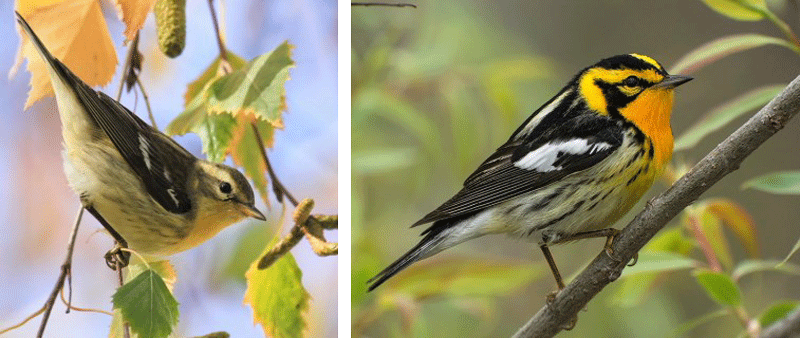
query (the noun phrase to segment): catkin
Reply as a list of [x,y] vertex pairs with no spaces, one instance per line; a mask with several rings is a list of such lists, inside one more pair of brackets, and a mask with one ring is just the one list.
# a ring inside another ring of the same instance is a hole
[[186,25],[186,18],[185,14],[186,0],[158,0],[154,7],[159,47],[164,54],[172,58],[176,57],[180,55],[185,45]]

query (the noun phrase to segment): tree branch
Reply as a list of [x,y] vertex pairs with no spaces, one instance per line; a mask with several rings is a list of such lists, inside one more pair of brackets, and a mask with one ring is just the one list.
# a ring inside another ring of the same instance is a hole
[[647,203],[645,209],[623,229],[613,243],[612,248],[619,261],[615,261],[603,252],[563,290],[547,305],[541,308],[513,337],[551,337],[558,333],[596,295],[607,285],[618,278],[626,264],[664,225],[718,181],[731,172],[737,169],[745,158],[769,138],[785,126],[788,121],[800,111],[800,77],[797,77],[776,97],[736,131],[722,142],[670,188]]
[[799,308],[782,319],[763,329],[759,338],[772,338],[795,337],[800,336],[800,310]]

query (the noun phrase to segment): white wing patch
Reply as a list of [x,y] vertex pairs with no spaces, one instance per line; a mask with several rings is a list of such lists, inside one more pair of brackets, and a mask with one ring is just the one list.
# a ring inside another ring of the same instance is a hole
[[138,138],[139,142],[139,148],[142,153],[142,156],[146,166],[148,170],[151,170],[151,164],[149,156],[149,144],[144,135],[140,134],[139,134]]
[[571,139],[573,140],[558,142],[552,142],[545,144],[529,153],[519,160],[513,163],[516,167],[528,170],[535,170],[541,172],[547,172],[555,170],[562,170],[561,166],[556,167],[554,164],[562,155],[567,154],[576,155],[585,154],[589,155],[610,148],[610,144],[603,142],[589,144],[586,139]]

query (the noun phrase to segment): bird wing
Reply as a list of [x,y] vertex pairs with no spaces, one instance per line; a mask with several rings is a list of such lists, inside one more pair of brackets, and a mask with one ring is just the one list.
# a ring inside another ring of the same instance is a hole
[[608,117],[584,114],[578,115],[557,125],[543,121],[534,131],[519,139],[513,137],[493,154],[465,181],[464,186],[458,193],[439,207],[411,226],[470,215],[540,188],[557,181],[566,176],[589,168],[606,158],[622,144],[624,126]]
[[193,166],[197,159],[170,138],[151,127],[125,107],[102,92],[96,91],[83,82],[49,52],[22,16],[16,13],[18,21],[47,64],[55,72],[52,72],[72,88],[75,95],[89,116],[105,133],[125,160],[141,180],[150,196],[167,210],[174,213],[185,213],[191,209],[191,203],[187,191],[188,172]]

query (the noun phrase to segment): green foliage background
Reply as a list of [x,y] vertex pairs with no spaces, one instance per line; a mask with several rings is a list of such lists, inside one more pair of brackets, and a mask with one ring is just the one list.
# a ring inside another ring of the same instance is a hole
[[[659,1],[492,2],[466,1],[419,1],[417,9],[353,7],[352,12],[352,211],[353,217],[352,308],[353,336],[509,336],[540,308],[555,285],[535,244],[501,236],[491,236],[467,242],[407,269],[372,293],[367,294],[365,281],[417,243],[422,228],[407,227],[456,192],[465,178],[532,112],[553,95],[579,70],[607,56],[633,52],[652,56],[669,68],[683,55],[709,41],[732,34],[753,33],[783,37],[768,21],[750,22],[732,20],[709,9],[702,1]],[[742,327],[719,307],[698,285],[693,275],[683,270],[656,277],[655,288],[630,296],[639,300],[620,302],[622,282],[614,283],[589,304],[574,330],[561,333],[561,337],[609,337],[736,336]],[[796,221],[800,215],[800,196],[782,196],[740,189],[741,184],[758,175],[799,168],[800,121],[794,121],[745,161],[741,168],[712,188],[704,197],[726,197],[739,203],[754,219],[762,258],[782,260],[800,236]],[[727,57],[692,74],[696,79],[678,90],[672,121],[676,137],[730,99],[762,86],[788,82],[800,73],[797,55],[784,47],[767,46]],[[743,304],[755,317],[778,299],[797,300],[800,289],[798,277],[768,272],[749,275],[738,280]],[[571,276],[601,251],[602,240],[585,240],[552,249],[563,275]],[[673,157],[675,162],[694,163],[745,120],[741,116]],[[769,8],[795,29],[800,26],[796,1],[769,1]],[[748,258],[743,247],[727,232],[735,262]],[[681,331],[682,325],[712,313],[707,323]],[[643,200],[666,188],[659,182]],[[616,225],[626,225],[631,214]]]

